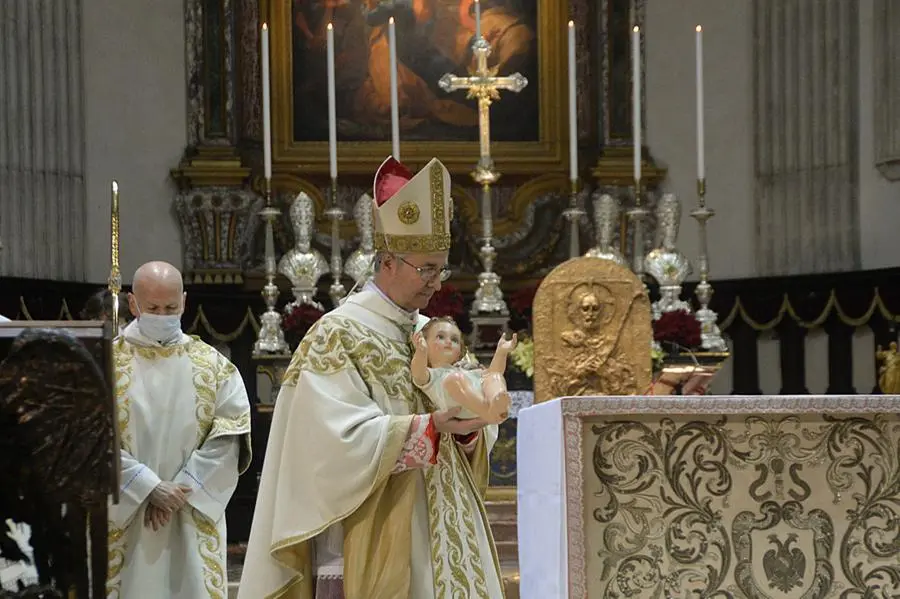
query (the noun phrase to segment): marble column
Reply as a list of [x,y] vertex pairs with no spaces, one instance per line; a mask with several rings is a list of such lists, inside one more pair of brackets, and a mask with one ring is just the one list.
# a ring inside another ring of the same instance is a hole
[[63,280],[83,280],[85,275],[85,183],[82,30],[82,0],[3,0],[0,4],[0,236],[4,249],[0,256],[0,275]]
[[892,181],[900,180],[900,41],[897,37],[897,32],[900,27],[900,0],[874,0],[873,60],[874,64],[874,137],[876,166],[885,177]]
[[259,26],[258,22],[242,23],[237,0],[185,0],[186,70],[188,141],[181,164],[171,172],[180,189],[174,201],[185,248],[184,277],[190,282],[210,284],[243,284],[243,271],[248,268],[258,221],[256,217],[265,202],[250,184],[251,169],[243,161],[237,150],[241,134],[235,99],[238,75],[236,46],[248,29],[255,32]]
[[859,41],[857,4],[841,0],[755,0],[754,5],[755,172],[756,250],[758,275],[785,275],[855,269],[859,267],[858,170],[858,63]]

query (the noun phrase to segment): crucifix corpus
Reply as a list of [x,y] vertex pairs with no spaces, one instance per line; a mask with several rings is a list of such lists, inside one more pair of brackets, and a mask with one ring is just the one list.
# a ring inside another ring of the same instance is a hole
[[[500,99],[499,90],[506,90],[518,93],[529,84],[526,78],[518,72],[508,76],[497,76],[498,67],[488,67],[491,46],[481,34],[479,25],[472,47],[477,66],[469,76],[461,77],[448,73],[441,77],[438,84],[446,93],[466,89],[468,98],[477,98],[478,112],[480,156],[472,177],[482,187],[482,220],[483,232],[480,253],[484,270],[479,276],[479,284],[471,310],[472,317],[486,317],[496,321],[488,324],[500,325],[505,334],[509,312],[500,287],[500,278],[493,270],[496,254],[493,244],[491,193],[491,187],[500,177],[500,173],[495,170],[490,148],[490,105]],[[475,328],[473,332],[473,345],[480,345],[477,322],[473,321]]]

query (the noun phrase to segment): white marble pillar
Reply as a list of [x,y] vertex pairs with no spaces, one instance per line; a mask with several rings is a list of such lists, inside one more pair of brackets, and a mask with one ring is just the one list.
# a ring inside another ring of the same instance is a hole
[[65,280],[83,280],[85,271],[84,246],[85,216],[83,77],[81,27],[82,0],[2,0],[0,4],[0,235],[5,249],[0,255],[0,275]]
[[876,167],[888,180],[895,181],[900,179],[900,39],[897,34],[900,29],[900,0],[874,0],[874,22],[872,56],[874,71],[874,138]]
[[756,254],[758,275],[814,273],[859,268],[858,165],[858,69],[859,33],[856,3],[843,0],[755,0],[754,6],[755,170]]

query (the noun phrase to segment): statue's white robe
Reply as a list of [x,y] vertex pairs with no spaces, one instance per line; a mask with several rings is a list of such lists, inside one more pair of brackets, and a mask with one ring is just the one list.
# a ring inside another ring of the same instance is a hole
[[376,289],[368,287],[319,320],[296,351],[277,399],[238,599],[313,599],[312,578],[323,580],[342,575],[345,599],[501,599],[503,594],[499,565],[481,495],[487,483],[487,455],[497,436],[497,426],[486,427],[474,455],[467,457],[451,435],[441,435],[437,464],[398,473],[393,472],[416,414],[431,412],[427,397],[412,385],[410,334],[423,322],[392,304]]
[[[110,507],[108,599],[157,598],[176,599],[227,598],[225,508],[235,490],[239,474],[250,464],[250,408],[243,380],[235,367],[220,352],[198,339],[182,334],[178,342],[162,346],[142,336],[135,320],[114,343],[117,406],[121,439],[121,490],[119,503]],[[149,495],[161,479],[191,486],[190,502],[157,532],[143,523]]]

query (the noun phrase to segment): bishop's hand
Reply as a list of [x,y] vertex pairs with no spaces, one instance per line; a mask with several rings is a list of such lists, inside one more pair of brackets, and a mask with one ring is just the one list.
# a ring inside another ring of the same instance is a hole
[[443,411],[437,411],[432,414],[433,423],[436,431],[440,433],[448,433],[458,435],[468,435],[482,429],[487,425],[487,421],[481,418],[467,419],[462,419],[456,418],[461,411],[460,406]]

